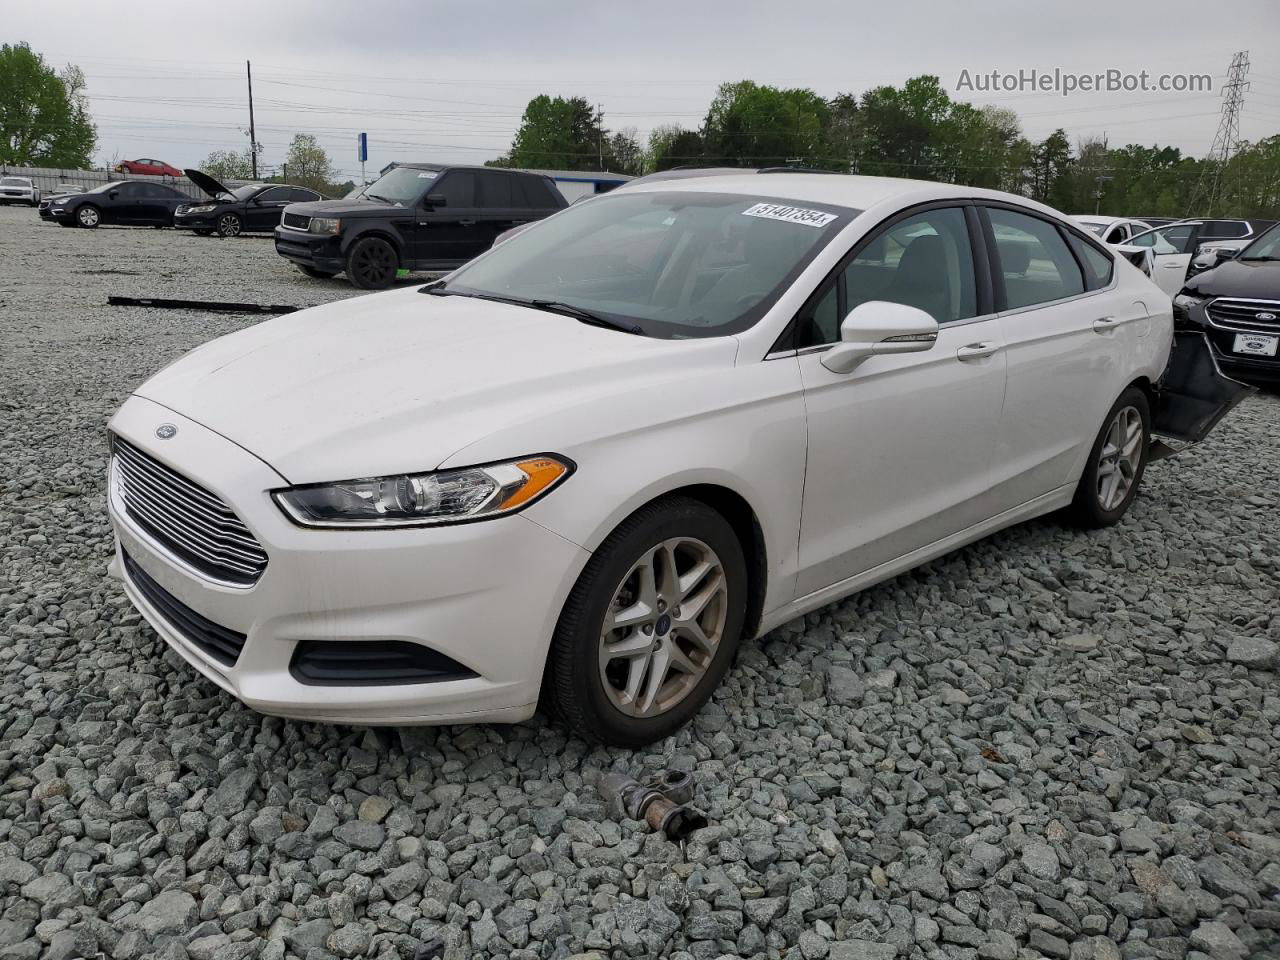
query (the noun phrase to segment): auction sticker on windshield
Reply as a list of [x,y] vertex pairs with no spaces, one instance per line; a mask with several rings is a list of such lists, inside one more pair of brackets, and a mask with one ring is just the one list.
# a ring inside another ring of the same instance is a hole
[[758,203],[743,211],[743,215],[794,223],[815,227],[823,227],[836,219],[837,215],[817,210],[770,203]]

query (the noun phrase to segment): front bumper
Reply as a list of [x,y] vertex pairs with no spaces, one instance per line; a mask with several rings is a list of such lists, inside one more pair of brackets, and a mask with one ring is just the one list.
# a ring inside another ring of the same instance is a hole
[[[219,435],[148,400],[133,397],[113,417],[111,429],[135,446],[198,482],[228,503],[263,546],[269,559],[260,579],[249,588],[209,581],[176,558],[128,517],[113,478],[108,500],[117,545],[110,572],[122,581],[131,601],[162,638],[201,673],[253,709],[272,715],[350,724],[424,724],[466,722],[518,722],[534,712],[549,642],[562,604],[587,559],[587,552],[521,515],[455,526],[379,531],[311,530],[292,525],[267,494],[286,482],[260,460]],[[476,676],[422,683],[338,686],[301,683],[289,669],[295,648],[302,642],[406,641],[426,646],[457,661]],[[246,637],[238,657],[230,667],[206,653],[127,574],[125,555],[153,582],[199,617]],[[174,423],[177,435],[158,441],[153,433],[159,423]]]
[[335,273],[342,272],[345,268],[345,261],[342,254],[340,236],[330,235],[314,235],[307,232],[277,226],[274,231],[274,241],[277,254],[295,263],[319,270]]
[[217,223],[217,211],[193,214],[175,212],[173,219],[173,225],[175,229],[216,229]]
[[17,203],[33,205],[38,202],[33,193],[27,192],[0,192],[0,203]]
[[1252,332],[1267,336],[1280,336],[1280,326],[1272,330],[1260,327],[1251,331],[1217,325],[1209,318],[1206,307],[1215,297],[1190,307],[1190,312],[1182,308],[1175,308],[1175,326],[1180,329],[1203,333],[1211,345],[1216,360],[1223,373],[1244,383],[1272,385],[1280,383],[1280,350],[1275,357],[1268,357],[1236,353],[1234,348],[1236,336],[1241,333]]

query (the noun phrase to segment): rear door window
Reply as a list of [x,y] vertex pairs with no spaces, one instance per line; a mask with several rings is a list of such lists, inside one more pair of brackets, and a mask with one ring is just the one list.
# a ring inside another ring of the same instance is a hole
[[478,207],[506,209],[524,205],[518,202],[514,182],[515,178],[508,174],[496,173],[478,173],[479,189]]
[[1083,293],[1085,288],[1081,270],[1067,244],[1053,223],[1028,214],[993,207],[988,209],[997,255],[995,279],[1004,286],[1006,309],[1014,309],[1063,299]]

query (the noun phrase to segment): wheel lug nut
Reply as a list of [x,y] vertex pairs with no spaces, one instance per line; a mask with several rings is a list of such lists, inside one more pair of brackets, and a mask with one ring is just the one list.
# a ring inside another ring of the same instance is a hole
[[671,610],[671,615],[674,617],[680,617],[680,606],[674,606]]
[[654,628],[652,624],[645,624],[642,629],[645,635],[652,635]]

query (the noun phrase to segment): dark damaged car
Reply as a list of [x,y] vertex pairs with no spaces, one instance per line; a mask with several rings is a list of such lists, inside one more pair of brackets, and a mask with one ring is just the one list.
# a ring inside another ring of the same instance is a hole
[[1174,301],[1174,320],[1177,328],[1204,334],[1212,345],[1215,357],[1223,372],[1237,380],[1274,389],[1280,387],[1280,229],[1279,225],[1271,228],[1237,253],[1215,267],[1188,280]]
[[394,167],[355,199],[289,205],[275,231],[276,252],[297,265],[306,275],[324,279],[345,272],[352,284],[365,290],[389,287],[400,271],[419,270],[437,271],[452,270],[489,249],[499,234],[515,226],[542,219],[568,205],[548,176],[521,171],[479,167],[407,164]]
[[318,201],[324,199],[323,195],[309,188],[286,184],[250,184],[229,188],[214,178],[198,170],[184,170],[185,175],[209,196],[209,200],[199,200],[179,206],[175,212],[173,222],[174,228],[187,229],[204,236],[234,237],[246,233],[270,233],[279,224],[282,212],[291,203]]

